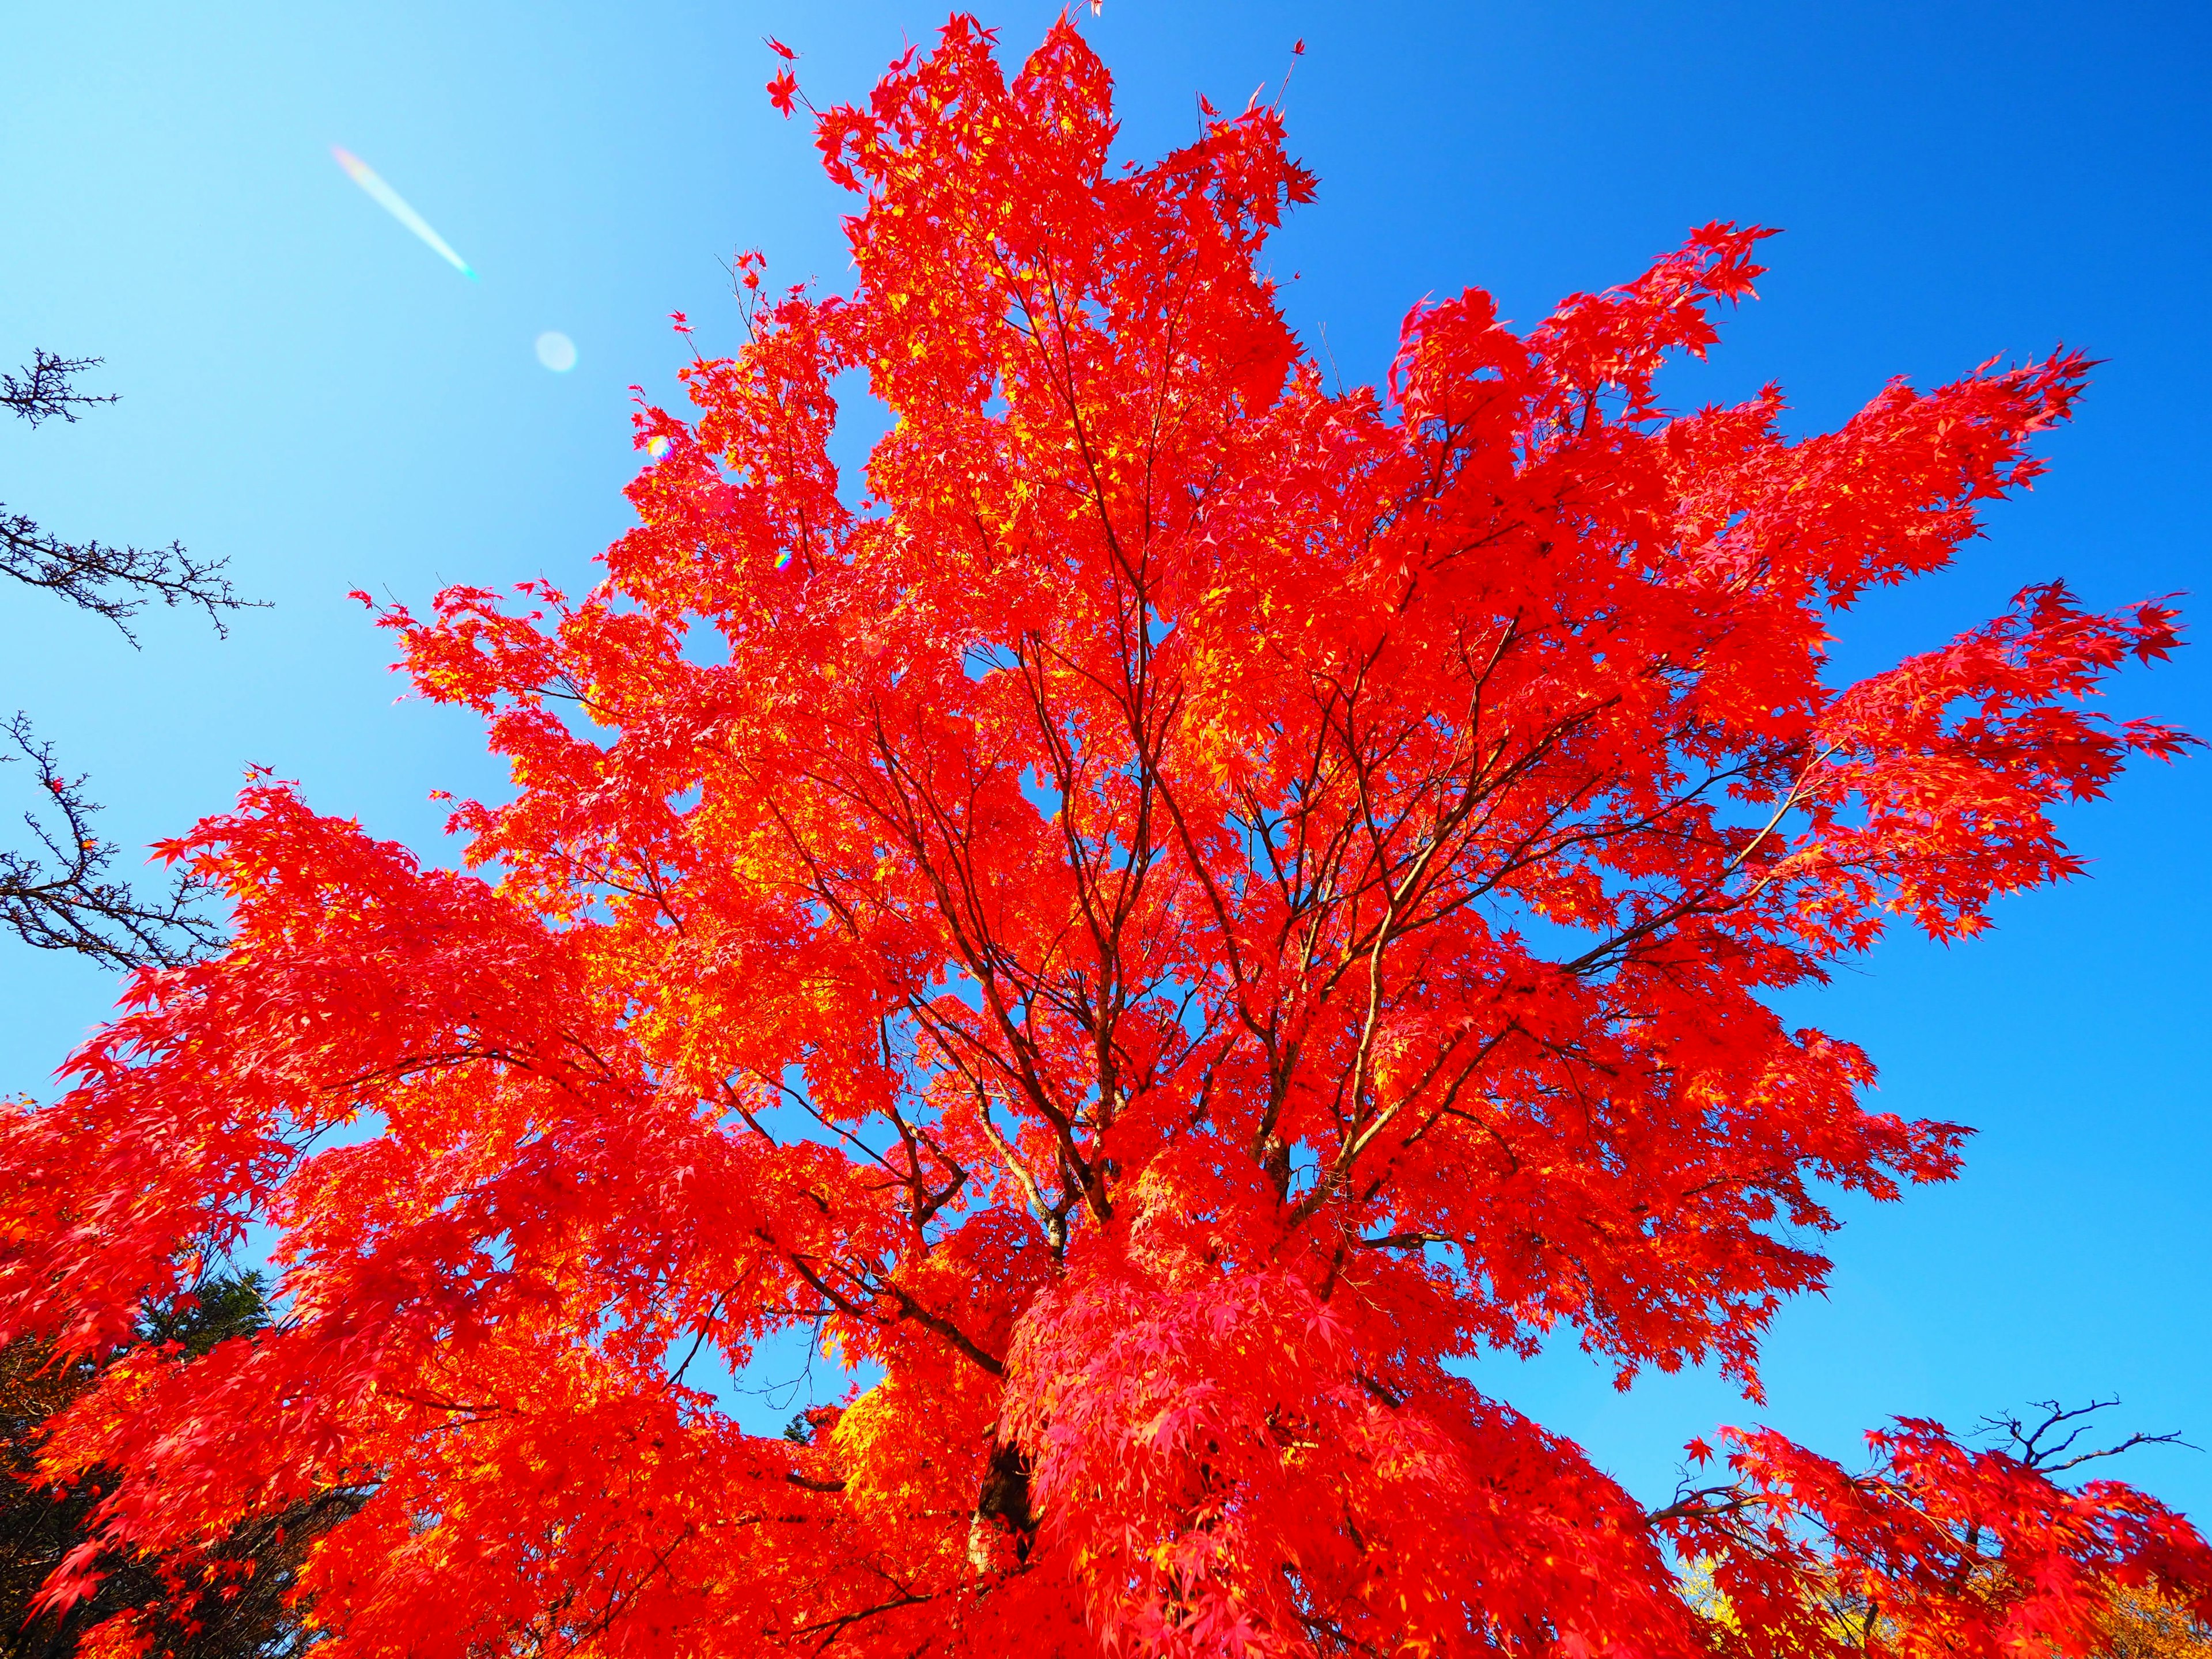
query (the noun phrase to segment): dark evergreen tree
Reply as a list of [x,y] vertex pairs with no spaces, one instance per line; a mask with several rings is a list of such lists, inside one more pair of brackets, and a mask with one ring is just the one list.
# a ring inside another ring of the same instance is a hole
[[[97,1593],[61,1612],[36,1607],[38,1589],[59,1560],[88,1540],[106,1486],[98,1477],[66,1488],[48,1487],[39,1480],[38,1446],[46,1421],[91,1385],[100,1369],[89,1363],[57,1366],[46,1346],[25,1339],[0,1352],[0,1647],[22,1659],[73,1659],[83,1634],[118,1613],[160,1602],[189,1576],[203,1586],[185,1612],[171,1612],[160,1621],[156,1659],[283,1659],[311,1645],[313,1632],[285,1603],[301,1561],[313,1539],[360,1504],[362,1493],[340,1488],[241,1528],[203,1560],[185,1565],[158,1559],[108,1557]],[[145,1308],[132,1344],[170,1344],[194,1359],[225,1340],[254,1340],[271,1319],[261,1275],[249,1272],[210,1276],[192,1294]]]

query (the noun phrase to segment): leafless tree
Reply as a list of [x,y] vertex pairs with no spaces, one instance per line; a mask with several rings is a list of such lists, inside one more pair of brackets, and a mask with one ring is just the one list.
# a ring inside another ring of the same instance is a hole
[[[7,724],[0,763],[28,763],[46,805],[23,814],[33,842],[19,849],[0,849],[0,924],[39,948],[75,951],[112,967],[180,963],[220,945],[220,930],[201,906],[204,895],[182,874],[158,897],[143,897],[109,872],[119,848],[94,832],[99,805],[85,793],[86,778],[65,772],[21,711]],[[223,572],[225,561],[196,561],[179,543],[155,549],[68,541],[0,503],[0,572],[106,619],[135,647],[131,623],[150,600],[201,608],[220,635],[227,634],[226,613],[253,604],[237,596]],[[0,372],[0,404],[33,428],[52,418],[74,424],[87,410],[116,399],[79,391],[74,378],[100,364],[99,358],[67,358],[38,349],[21,375]]]

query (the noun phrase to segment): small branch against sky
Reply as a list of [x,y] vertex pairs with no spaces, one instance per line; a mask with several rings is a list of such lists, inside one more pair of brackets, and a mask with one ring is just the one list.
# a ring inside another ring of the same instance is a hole
[[73,424],[85,408],[118,401],[117,394],[91,395],[76,392],[71,377],[101,364],[102,358],[66,358],[34,348],[33,360],[20,380],[14,374],[0,371],[0,403],[34,428],[46,419],[58,417]]
[[788,120],[798,108],[803,107],[812,116],[819,113],[800,88],[793,67],[802,54],[775,37],[763,37],[763,43],[781,61],[777,72],[766,85],[772,106]]
[[[260,605],[239,597],[224,574],[227,560],[195,560],[179,542],[157,549],[110,545],[96,540],[70,542],[0,503],[0,572],[27,586],[44,589],[114,624],[135,647],[137,641],[129,625],[150,600],[202,609],[219,635],[227,634],[227,613]],[[73,423],[85,409],[117,401],[116,394],[90,395],[77,391],[72,377],[102,362],[99,358],[63,358],[40,349],[21,377],[0,374],[0,403],[33,428],[55,416]]]
[[2117,1456],[2140,1447],[2166,1445],[2197,1449],[2177,1431],[2157,1433],[2137,1431],[2101,1444],[2094,1440],[2084,1447],[2082,1438],[2102,1422],[2097,1414],[2119,1406],[2117,1396],[2069,1408],[2055,1399],[2033,1402],[2030,1412],[1984,1416],[1975,1431],[1979,1437],[1998,1443],[2002,1449],[2029,1467],[2053,1475],[2095,1461]]
[[24,811],[21,820],[41,854],[0,848],[0,925],[37,948],[75,951],[109,967],[173,966],[221,947],[223,934],[207,912],[209,895],[188,873],[178,873],[160,897],[149,900],[109,873],[120,848],[97,834],[94,823],[100,808],[85,794],[86,778],[61,771],[51,744],[37,738],[27,715],[20,712],[3,728],[10,752],[0,752],[0,764],[27,765],[49,811]]
[[63,540],[23,514],[0,515],[0,571],[25,585],[46,590],[112,623],[135,647],[138,641],[129,623],[155,599],[169,606],[196,606],[204,611],[219,635],[228,635],[227,613],[260,604],[239,598],[224,573],[227,560],[196,561],[179,543],[153,549]]

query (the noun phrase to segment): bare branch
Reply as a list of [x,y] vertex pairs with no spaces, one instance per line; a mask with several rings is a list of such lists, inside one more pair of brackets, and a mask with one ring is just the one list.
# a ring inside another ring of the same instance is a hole
[[[111,967],[178,964],[221,948],[222,933],[201,909],[205,887],[188,873],[180,873],[161,899],[146,902],[107,873],[118,848],[94,833],[92,820],[100,808],[84,794],[84,777],[63,775],[48,744],[34,738],[27,716],[19,712],[5,732],[17,755],[0,753],[0,763],[27,758],[60,823],[26,811],[23,820],[43,853],[0,849],[0,923],[36,948],[75,951]],[[220,636],[227,634],[225,612],[263,605],[240,598],[223,573],[225,560],[196,561],[179,542],[157,549],[65,541],[26,515],[0,510],[0,574],[52,592],[110,622],[135,647],[138,642],[129,624],[150,600],[202,608]],[[116,401],[114,395],[80,392],[73,377],[100,364],[99,357],[68,358],[38,349],[21,376],[0,372],[0,405],[34,428],[51,418],[74,424],[84,409]]]
[[94,395],[77,392],[70,377],[101,364],[105,360],[96,357],[69,359],[34,348],[33,361],[25,370],[26,379],[19,380],[14,374],[0,372],[0,404],[35,428],[45,420],[58,417],[71,424],[79,418],[79,409],[117,401],[116,394]]
[[[128,623],[154,597],[170,606],[196,605],[205,611],[219,635],[228,633],[222,613],[264,603],[241,599],[222,574],[227,561],[196,562],[178,542],[163,548],[113,547],[93,539],[81,544],[64,541],[25,515],[0,514],[0,571],[29,586],[46,589],[111,622],[135,645]],[[116,401],[115,394],[93,395],[77,392],[72,376],[101,363],[101,358],[66,358],[37,349],[21,379],[0,372],[0,404],[34,428],[51,417],[75,423],[82,409]]]
[[135,647],[138,641],[128,624],[153,597],[169,606],[198,605],[205,611],[219,635],[228,635],[224,611],[265,606],[265,602],[240,599],[223,574],[227,561],[196,561],[179,542],[164,548],[116,547],[94,540],[80,544],[64,541],[24,514],[0,515],[0,571],[27,585],[55,592],[73,604],[111,622]]
[[[127,885],[107,876],[118,848],[94,835],[91,821],[100,808],[84,794],[84,776],[70,777],[59,771],[51,745],[36,738],[27,716],[20,713],[5,727],[6,737],[34,771],[39,788],[52,802],[58,823],[27,811],[23,819],[46,855],[0,849],[0,922],[27,943],[41,949],[75,951],[111,967],[173,966],[221,948],[223,940],[218,926],[203,913],[205,887],[188,873],[178,875],[167,894],[156,902],[143,902]],[[0,764],[18,758],[0,753]]]
[[2118,1455],[2138,1446],[2167,1444],[2200,1449],[2182,1440],[2178,1431],[2154,1434],[2137,1432],[2111,1444],[2078,1451],[2073,1449],[2090,1427],[2093,1415],[2120,1404],[2117,1397],[2069,1408],[2053,1400],[2029,1402],[2043,1417],[2031,1425],[2024,1416],[2010,1413],[1984,1415],[1975,1431],[1987,1437],[2003,1437],[2003,1449],[2021,1462],[2049,1476],[2095,1460]]

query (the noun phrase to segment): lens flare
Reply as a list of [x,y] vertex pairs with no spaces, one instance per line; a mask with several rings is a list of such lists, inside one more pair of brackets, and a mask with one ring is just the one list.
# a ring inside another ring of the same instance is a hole
[[671,447],[669,439],[664,434],[656,434],[647,439],[645,446],[646,452],[650,459],[657,461],[666,455]]
[[556,373],[565,373],[573,368],[578,359],[577,349],[570,337],[558,331],[547,331],[536,337],[535,349],[538,359],[544,368]]
[[410,205],[368,166],[343,147],[333,145],[331,151],[338,164],[370,197],[469,280],[477,281],[477,274]]

